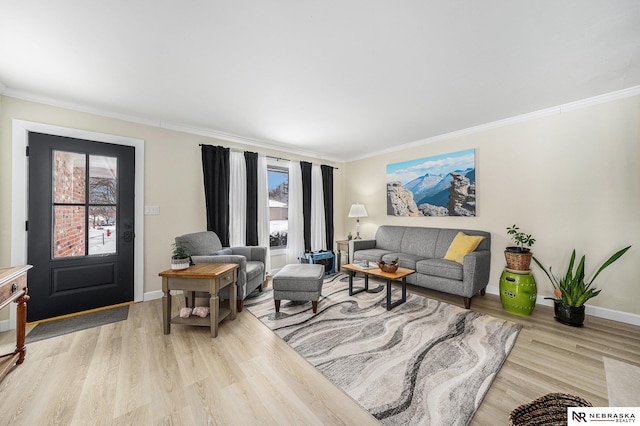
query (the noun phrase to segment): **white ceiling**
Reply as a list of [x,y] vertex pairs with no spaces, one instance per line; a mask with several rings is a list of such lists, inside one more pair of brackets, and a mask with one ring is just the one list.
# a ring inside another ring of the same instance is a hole
[[329,159],[343,161],[443,134],[640,85],[640,2],[636,0],[457,0],[300,0],[186,0],[0,0],[0,88],[6,95],[34,99],[143,120],[174,128],[193,127],[195,132],[212,132]]

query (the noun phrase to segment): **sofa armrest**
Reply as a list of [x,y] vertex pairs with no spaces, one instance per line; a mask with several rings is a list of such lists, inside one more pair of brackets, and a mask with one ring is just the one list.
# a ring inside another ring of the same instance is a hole
[[349,263],[353,262],[354,255],[355,251],[368,249],[372,249],[376,247],[376,239],[353,239],[348,241],[349,249]]
[[479,251],[475,251],[464,256],[463,263],[463,285],[467,294],[473,295],[485,287],[489,281],[491,258],[491,252],[487,250],[483,250]]
[[235,255],[240,255],[245,257],[249,261],[260,261],[266,264],[266,255],[267,251],[266,247],[260,246],[240,246],[236,247],[232,247],[230,248],[234,256]]
[[372,249],[376,247],[376,240],[374,239],[360,239],[356,240],[350,240],[349,243],[349,248],[353,247],[354,252],[355,251],[367,249]]

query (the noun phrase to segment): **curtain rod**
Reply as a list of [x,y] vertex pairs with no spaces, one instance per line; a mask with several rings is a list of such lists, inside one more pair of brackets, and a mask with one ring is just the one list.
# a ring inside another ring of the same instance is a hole
[[[268,158],[274,159],[280,161],[280,160],[285,161],[292,161],[289,159],[278,157],[268,155],[264,155]],[[336,170],[339,170],[339,167],[329,166]],[[199,144],[200,147],[205,146],[205,144]],[[230,148],[228,149],[236,150],[236,148]],[[244,150],[239,150],[238,148],[238,151],[243,151],[244,153]]]
[[[264,155],[268,158],[274,159],[278,161],[282,160],[283,161],[290,161],[288,162],[292,161],[289,159],[278,157],[268,155]],[[338,167],[330,166],[328,166],[336,170],[340,170],[339,169]]]

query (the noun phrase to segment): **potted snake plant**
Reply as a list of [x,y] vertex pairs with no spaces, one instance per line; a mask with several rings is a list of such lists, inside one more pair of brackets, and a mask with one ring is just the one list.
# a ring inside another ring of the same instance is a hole
[[580,327],[584,322],[585,302],[599,294],[602,289],[596,289],[593,284],[598,275],[606,268],[613,263],[628,251],[631,245],[616,252],[606,261],[601,266],[589,281],[585,283],[585,256],[583,255],[578,264],[574,273],[574,265],[576,257],[576,252],[574,248],[566,273],[562,276],[557,277],[553,275],[552,268],[547,268],[537,259],[533,257],[534,261],[537,265],[547,276],[554,288],[554,298],[548,298],[554,301],[555,320],[568,325]]

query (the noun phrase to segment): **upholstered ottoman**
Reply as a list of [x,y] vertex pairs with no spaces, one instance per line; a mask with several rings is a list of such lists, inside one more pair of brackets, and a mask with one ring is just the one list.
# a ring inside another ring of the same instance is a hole
[[318,264],[287,264],[277,273],[272,277],[273,295],[276,312],[279,312],[281,300],[302,301],[312,301],[313,314],[317,312],[317,305],[321,293],[325,269],[324,265]]

